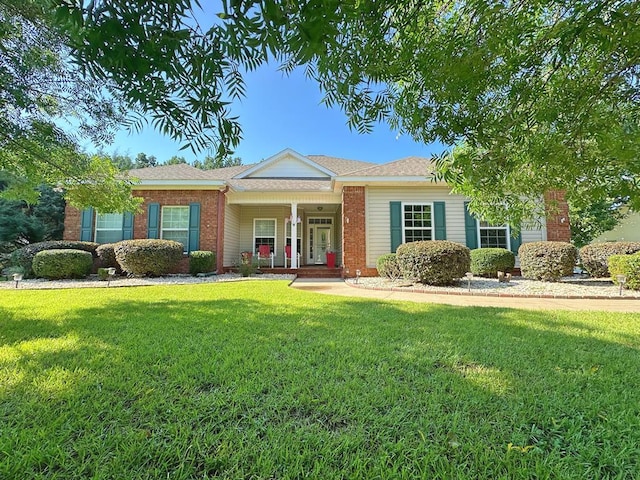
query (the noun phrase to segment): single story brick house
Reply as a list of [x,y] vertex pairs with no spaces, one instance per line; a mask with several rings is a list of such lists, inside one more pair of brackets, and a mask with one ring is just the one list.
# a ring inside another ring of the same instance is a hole
[[512,237],[508,225],[495,226],[476,220],[466,209],[467,198],[452,193],[445,183],[434,181],[430,174],[434,166],[428,158],[409,157],[383,164],[349,160],[319,155],[302,155],[289,148],[259,163],[203,171],[185,164],[131,170],[130,175],[140,180],[133,193],[144,199],[140,214],[101,214],[92,209],[80,211],[67,205],[64,239],[108,243],[125,239],[164,238],[183,242],[186,251],[209,250],[217,253],[218,271],[238,265],[242,252],[252,252],[255,256],[260,246],[268,245],[275,266],[296,268],[309,265],[326,265],[329,255],[346,276],[353,276],[358,269],[363,276],[376,275],[376,261],[380,255],[394,251],[401,243],[419,240],[446,239],[475,248],[500,246],[516,251],[522,242],[553,240],[568,241],[570,236],[567,210],[561,192],[552,192],[545,198],[560,200],[561,209],[539,227],[523,228],[518,238]]

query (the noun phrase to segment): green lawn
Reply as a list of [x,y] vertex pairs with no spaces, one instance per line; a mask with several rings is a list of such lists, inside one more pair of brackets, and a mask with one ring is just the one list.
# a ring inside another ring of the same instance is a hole
[[636,314],[545,312],[386,302],[325,296],[288,288],[286,282],[257,281],[209,285],[40,291],[4,291],[0,296],[0,479],[55,478],[315,478],[392,478],[506,478],[638,478],[640,471],[640,316]]

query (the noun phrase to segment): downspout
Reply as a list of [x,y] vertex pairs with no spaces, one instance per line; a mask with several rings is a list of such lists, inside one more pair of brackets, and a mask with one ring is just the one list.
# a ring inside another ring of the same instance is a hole
[[226,198],[225,194],[229,191],[229,186],[226,186],[224,190],[218,190],[217,213],[217,221],[216,244],[216,270],[218,274],[224,273],[224,261],[223,257],[224,251],[224,217]]

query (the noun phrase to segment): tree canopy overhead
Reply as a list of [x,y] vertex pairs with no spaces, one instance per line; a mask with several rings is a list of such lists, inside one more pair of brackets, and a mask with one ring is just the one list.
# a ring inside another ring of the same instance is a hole
[[108,210],[134,209],[137,204],[130,196],[130,181],[115,177],[116,171],[110,163],[81,153],[78,142],[89,140],[99,142],[108,140],[110,134],[119,123],[123,114],[115,90],[110,91],[108,83],[97,84],[94,80],[84,77],[70,63],[68,38],[55,27],[48,2],[32,0],[7,0],[0,3],[0,171],[7,182],[0,193],[5,197],[36,201],[39,195],[38,185],[47,184],[63,189],[68,200],[80,206],[92,204]]
[[196,0],[118,0],[75,3],[57,0],[57,17],[65,29],[78,64],[95,79],[114,82],[129,105],[137,107],[158,129],[199,149],[215,143],[219,157],[228,156],[241,137],[240,123],[229,107],[230,102],[244,95],[243,72],[275,59],[286,72],[302,65],[325,93],[325,103],[342,107],[352,128],[365,133],[379,120],[423,142],[439,141],[456,147],[452,153],[439,160],[440,173],[459,192],[473,197],[473,208],[490,220],[506,220],[516,223],[541,212],[542,202],[530,200],[550,188],[565,188],[570,202],[616,198],[640,209],[640,136],[639,119],[640,2],[611,0],[431,1],[290,0],[222,1],[215,13],[202,12]]

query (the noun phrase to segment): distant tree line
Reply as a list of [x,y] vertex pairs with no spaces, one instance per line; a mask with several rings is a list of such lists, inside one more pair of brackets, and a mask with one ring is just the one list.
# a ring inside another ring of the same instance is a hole
[[175,155],[163,162],[158,161],[157,157],[140,152],[134,157],[127,154],[122,154],[116,153],[110,154],[100,153],[100,155],[110,160],[115,167],[122,171],[134,169],[154,167],[162,165],[167,165],[188,164],[203,170],[210,170],[224,167],[237,166],[242,164],[242,159],[239,157],[234,157],[228,156],[222,159],[209,155],[205,156],[203,160],[196,159],[193,163],[189,163],[184,157]]

